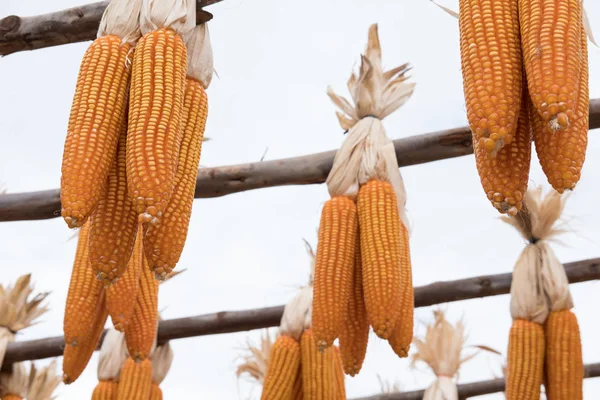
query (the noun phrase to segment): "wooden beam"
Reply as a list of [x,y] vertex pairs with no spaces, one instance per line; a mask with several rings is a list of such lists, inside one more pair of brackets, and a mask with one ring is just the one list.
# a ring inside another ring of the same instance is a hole
[[[199,336],[245,331],[270,327],[279,325],[284,305],[265,308],[237,311],[224,311],[217,313],[160,321],[158,331],[158,342],[163,343],[169,340]],[[443,303],[505,294],[509,293],[512,279],[511,273],[482,276],[444,282],[438,282],[415,288],[415,307],[423,307]],[[4,360],[4,366],[15,362],[61,356],[64,346],[64,340],[62,336],[49,338],[9,343]],[[570,283],[575,283],[600,279],[600,258],[596,258],[569,263],[564,265]]]
[[[457,385],[459,399],[462,400],[483,395],[502,392],[505,390],[505,382],[504,378],[490,380]],[[418,390],[416,391],[404,392],[388,394],[383,394],[366,397],[356,398],[351,400],[422,400],[424,395],[425,390]],[[585,378],[600,377],[600,363],[596,363],[585,365]]]
[[[317,184],[324,183],[331,169],[336,150],[291,158],[219,167],[201,168],[198,173],[195,194],[195,198],[212,198],[249,190],[279,186]],[[395,140],[394,144],[399,166],[403,167],[472,154],[473,150],[470,131],[467,127],[434,132]],[[60,216],[60,204],[59,189],[38,192],[18,193],[0,195],[0,221],[37,220],[54,218]],[[592,99],[590,103],[590,129],[600,128],[600,99]]]
[[[97,32],[102,15],[109,1],[102,1],[42,15],[22,17],[11,15],[0,19],[0,57],[20,51],[33,50],[55,46],[92,40],[96,38]],[[203,23],[212,19],[212,14],[202,10],[202,7],[222,1],[223,0],[202,0],[197,2],[197,24]]]

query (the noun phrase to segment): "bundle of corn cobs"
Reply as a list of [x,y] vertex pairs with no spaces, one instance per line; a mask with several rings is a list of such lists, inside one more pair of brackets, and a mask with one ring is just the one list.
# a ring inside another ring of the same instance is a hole
[[476,164],[483,188],[492,205],[502,213],[514,215],[521,209],[528,182],[531,157],[531,140],[535,142],[535,149],[544,173],[552,187],[560,193],[574,189],[579,180],[586,153],[589,113],[587,38],[582,0],[460,0],[459,11],[460,43],[464,92],[468,120],[472,133]]
[[212,52],[206,24],[196,26],[196,2],[192,0],[112,0],[103,15],[97,38],[86,51],[80,69],[69,122],[62,167],[61,188],[62,216],[71,228],[81,227],[65,311],[64,328],[65,342],[63,370],[65,382],[71,383],[81,374],[96,347],[109,314],[116,329],[124,332],[129,355],[135,362],[144,363],[154,347],[158,317],[157,307],[158,283],[172,274],[186,241],[207,114],[207,97],[205,91],[212,78]]
[[384,71],[381,62],[381,49],[376,24],[369,28],[368,44],[357,75],[352,74],[348,84],[354,104],[328,90],[328,95],[342,111],[337,113],[342,128],[347,130],[347,137],[336,155],[327,183],[331,197],[323,207],[319,229],[316,261],[312,323],[316,344],[320,351],[325,351],[338,338],[345,372],[352,376],[359,373],[366,354],[370,326],[380,338],[386,339],[400,357],[407,357],[413,334],[413,316],[414,302],[409,244],[409,227],[405,209],[406,195],[393,144],[386,134],[381,120],[403,105],[413,92],[415,83],[407,83],[407,64]]

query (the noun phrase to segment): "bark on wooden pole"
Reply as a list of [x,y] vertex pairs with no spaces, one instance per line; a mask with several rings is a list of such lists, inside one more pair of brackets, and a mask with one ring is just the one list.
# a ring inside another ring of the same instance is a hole
[[[284,306],[274,306],[265,308],[237,311],[225,311],[217,313],[160,321],[158,331],[158,342],[163,343],[169,340],[199,336],[245,331],[270,327],[279,325]],[[451,281],[438,282],[415,288],[415,307],[423,307],[443,303],[505,294],[509,293],[512,277],[511,273],[481,276]],[[5,366],[15,362],[53,357],[62,355],[64,340],[62,336],[42,339],[9,343],[4,362]],[[574,283],[600,279],[600,258],[565,263],[564,266],[570,283]]]
[[[212,198],[249,190],[279,186],[317,184],[324,183],[331,169],[336,150],[316,154],[276,160],[209,168],[201,168],[198,173],[195,194],[195,198]],[[435,132],[394,140],[399,167],[403,167],[472,154],[473,150],[470,131],[467,127]],[[37,220],[54,218],[60,216],[60,204],[59,189],[36,192],[19,193],[0,195],[0,221]],[[600,128],[600,99],[592,99],[590,103],[590,129]]]

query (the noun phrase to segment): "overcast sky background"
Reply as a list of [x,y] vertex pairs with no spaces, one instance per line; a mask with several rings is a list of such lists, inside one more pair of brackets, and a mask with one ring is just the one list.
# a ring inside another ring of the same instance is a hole
[[[214,166],[258,161],[268,147],[265,160],[302,155],[338,148],[345,138],[335,116],[335,108],[325,93],[327,84],[347,96],[345,84],[366,43],[368,25],[378,22],[385,67],[411,62],[416,89],[408,103],[384,121],[389,137],[393,139],[466,125],[460,66],[458,25],[456,20],[427,0],[330,0],[324,1],[228,0],[207,9],[216,16],[210,25],[217,74],[209,89],[209,114],[206,135],[213,139],[203,147],[201,165]],[[189,270],[161,288],[160,303],[164,318],[171,318],[284,304],[307,279],[309,260],[302,241],[304,237],[315,247],[321,208],[328,196],[325,184],[273,188],[195,201],[187,245],[178,266]],[[401,169],[408,195],[407,209],[414,231],[411,239],[414,285],[510,271],[525,244],[516,231],[500,221],[481,188],[472,155]],[[0,179],[12,193],[58,188],[67,122],[79,66],[89,42],[14,54],[0,59]],[[42,318],[42,323],[19,334],[18,341],[62,334],[63,310],[76,243],[62,218],[42,221],[0,223],[0,264],[3,284],[13,283],[19,275],[31,272],[38,291],[53,291],[48,300],[52,310]],[[259,399],[260,389],[244,380],[238,381],[234,374],[241,348],[247,339],[257,341],[262,330],[173,341],[175,361],[162,387],[166,398]],[[564,211],[575,233],[562,237],[567,246],[553,246],[560,260],[567,262],[600,256],[600,213],[596,210],[600,195],[600,141],[597,130],[591,132],[583,176]],[[359,377],[346,379],[348,398],[379,393],[378,375],[390,382],[398,381],[406,391],[426,387],[434,377],[425,366],[410,371],[408,359],[397,359],[388,344],[371,334],[367,358]],[[508,295],[442,305],[453,322],[463,316],[468,327],[469,344],[485,344],[505,353],[511,321]],[[571,286],[581,330],[585,363],[600,362],[597,281]],[[48,13],[88,2],[81,0],[3,0],[0,4],[0,16]],[[501,357],[483,354],[462,367],[459,382],[471,382],[500,376]],[[61,400],[89,398],[96,382],[97,353],[79,380],[58,390]],[[600,50],[589,45],[590,98],[600,97]],[[600,37],[600,1],[587,1],[587,8],[596,36]],[[529,183],[549,187],[534,152]],[[585,398],[600,397],[600,379],[585,380]],[[424,332],[423,323],[432,320],[431,308],[416,309],[417,332]],[[444,0],[442,4],[458,9],[457,0]],[[503,399],[502,393],[480,398]]]

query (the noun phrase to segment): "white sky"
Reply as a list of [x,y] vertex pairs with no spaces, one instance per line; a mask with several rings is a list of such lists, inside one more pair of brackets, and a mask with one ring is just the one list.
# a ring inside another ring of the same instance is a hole
[[[365,46],[368,26],[377,21],[383,48],[383,63],[389,67],[410,61],[417,90],[405,106],[384,121],[391,139],[466,125],[460,69],[457,21],[426,0],[330,0],[326,1],[228,0],[207,9],[216,16],[210,25],[217,74],[209,89],[209,114],[206,135],[214,139],[204,145],[201,165],[212,166],[258,161],[268,146],[267,159],[289,157],[338,148],[344,138],[325,90],[330,83],[337,92],[346,94],[345,83]],[[166,318],[285,304],[293,295],[296,287],[305,282],[309,265],[302,238],[316,245],[316,231],[322,205],[329,197],[324,185],[273,188],[195,201],[187,245],[178,267],[189,271],[161,288],[160,305]],[[472,156],[401,169],[408,193],[407,209],[415,230],[411,239],[414,281],[416,286],[438,281],[511,271],[524,243],[517,233],[501,222],[481,189]],[[9,55],[0,61],[0,178],[12,193],[58,188],[66,126],[80,60],[89,42]],[[49,299],[52,309],[39,324],[18,335],[20,340],[60,335],[67,287],[76,243],[62,218],[43,221],[0,223],[2,283],[13,282],[19,275],[31,272],[37,289],[53,291]],[[262,331],[210,336],[173,341],[175,361],[162,387],[166,398],[189,398],[200,394],[205,399],[259,398],[259,389],[234,377],[239,349],[247,339],[257,340]],[[600,189],[600,141],[592,131],[583,176],[566,209],[576,234],[563,237],[568,246],[554,246],[559,259],[566,262],[599,256],[600,213],[596,212]],[[347,379],[348,398],[379,393],[378,374],[385,380],[400,382],[405,390],[425,388],[433,377],[426,368],[410,371],[407,359],[398,360],[387,343],[371,335],[366,361],[359,377]],[[445,304],[452,322],[463,315],[467,323],[470,343],[487,345],[505,352],[511,320],[506,296]],[[600,362],[599,324],[597,316],[597,282],[572,285],[583,340],[584,362]],[[82,0],[2,0],[0,15],[36,15],[86,3]],[[484,354],[463,366],[460,383],[488,379],[500,373],[500,358]],[[96,381],[97,354],[79,380],[70,386],[58,388],[61,400],[89,398]],[[600,97],[600,50],[590,46],[590,97]],[[600,2],[588,1],[586,5],[597,37],[600,33]],[[534,154],[530,182],[548,186]],[[600,380],[586,380],[585,398],[600,396]],[[431,308],[416,310],[418,332],[424,330],[421,321],[431,321]],[[457,0],[446,0],[441,3],[457,10]],[[502,393],[480,398],[503,399]]]

